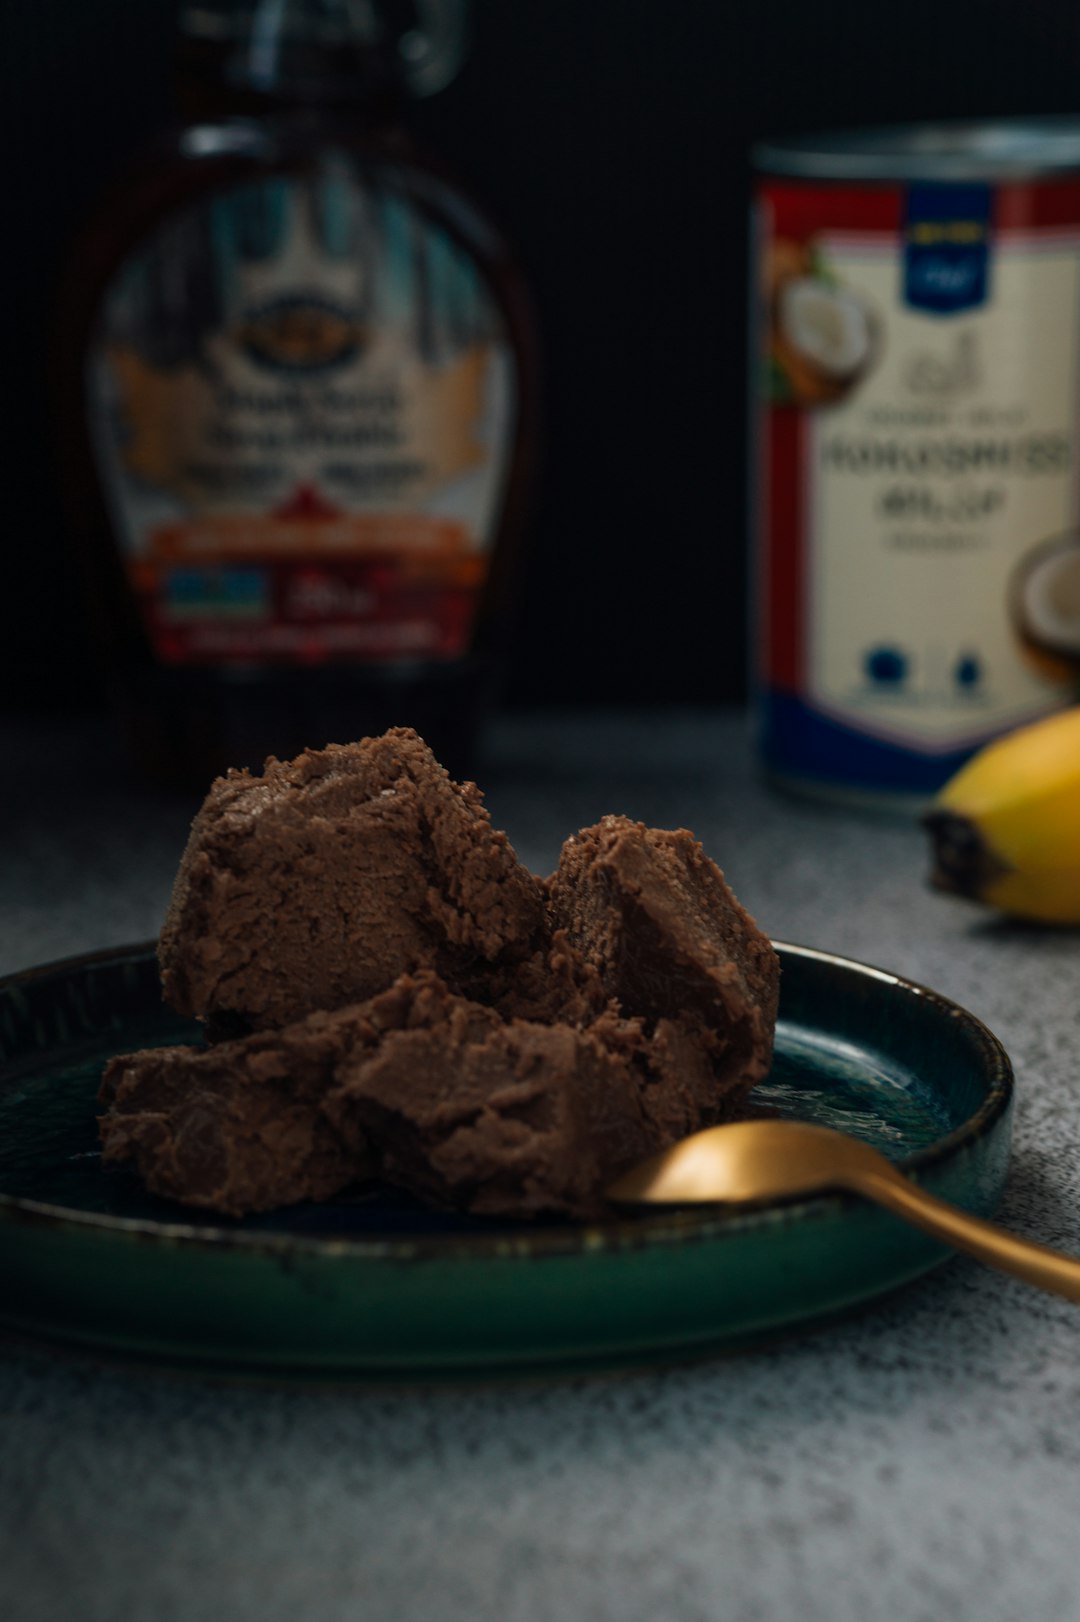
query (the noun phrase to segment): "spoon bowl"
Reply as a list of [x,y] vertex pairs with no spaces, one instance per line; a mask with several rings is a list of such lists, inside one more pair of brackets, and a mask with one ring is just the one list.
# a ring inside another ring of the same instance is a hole
[[972,1216],[926,1192],[869,1145],[830,1128],[784,1119],[745,1121],[707,1129],[680,1142],[629,1171],[607,1188],[608,1197],[617,1204],[745,1203],[811,1197],[829,1191],[846,1190],[873,1201],[945,1243],[1037,1287],[1080,1303],[1080,1260],[1015,1236],[994,1224]]
[[889,1165],[881,1155],[856,1139],[824,1127],[795,1120],[773,1119],[744,1121],[707,1129],[686,1139],[633,1168],[610,1187],[607,1196],[618,1203],[680,1204],[706,1202],[737,1203],[807,1197],[852,1185],[850,1178],[880,1164]]

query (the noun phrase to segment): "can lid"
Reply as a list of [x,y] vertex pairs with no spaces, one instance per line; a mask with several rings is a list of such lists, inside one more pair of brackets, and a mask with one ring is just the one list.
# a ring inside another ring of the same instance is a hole
[[943,122],[823,132],[763,142],[752,148],[753,168],[766,173],[818,179],[884,181],[988,181],[1023,178],[1080,169],[1080,118],[1065,116],[983,122]]

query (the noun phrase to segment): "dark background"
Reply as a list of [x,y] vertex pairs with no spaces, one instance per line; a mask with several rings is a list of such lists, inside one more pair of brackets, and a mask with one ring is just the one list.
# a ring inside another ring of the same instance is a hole
[[[451,88],[415,108],[414,129],[465,177],[503,225],[531,279],[542,328],[547,376],[547,450],[531,531],[532,551],[506,695],[512,703],[714,702],[743,694],[745,657],[745,354],[747,147],[762,135],[850,124],[1080,110],[1080,7],[1072,0],[911,0],[895,7],[838,0],[474,0],[472,57]],[[172,0],[8,0],[4,29],[5,281],[4,577],[0,598],[0,704],[11,709],[92,707],[101,701],[83,631],[82,609],[67,562],[43,372],[47,310],[57,269],[94,195],[161,121],[169,100]]]

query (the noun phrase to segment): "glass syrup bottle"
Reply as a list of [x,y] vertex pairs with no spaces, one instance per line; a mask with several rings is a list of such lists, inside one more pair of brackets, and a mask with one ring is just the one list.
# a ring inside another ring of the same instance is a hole
[[392,0],[206,0],[181,14],[178,84],[181,119],[105,202],[77,254],[59,320],[64,445],[77,535],[110,684],[144,768],[160,779],[199,784],[217,772],[403,724],[417,727],[453,771],[466,771],[503,652],[535,431],[534,349],[527,293],[497,233],[465,192],[413,144],[403,121],[410,95],[437,90],[457,71],[464,32],[460,0],[414,4],[417,27],[395,30]]

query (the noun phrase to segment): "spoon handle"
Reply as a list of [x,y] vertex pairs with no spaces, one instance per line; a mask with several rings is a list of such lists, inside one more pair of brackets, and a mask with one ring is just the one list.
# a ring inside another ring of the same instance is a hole
[[976,1218],[929,1194],[885,1162],[881,1167],[860,1168],[851,1175],[850,1186],[929,1234],[987,1264],[1047,1291],[1080,1303],[1080,1260],[1033,1242],[1022,1240],[989,1222]]

